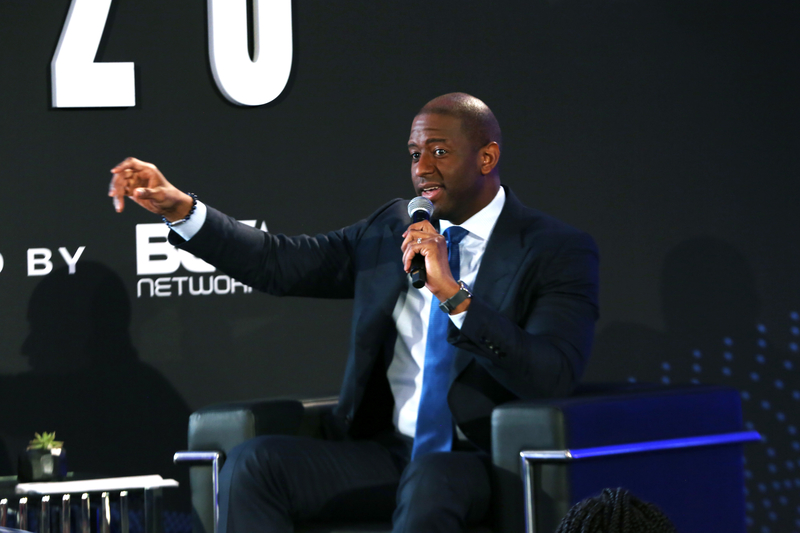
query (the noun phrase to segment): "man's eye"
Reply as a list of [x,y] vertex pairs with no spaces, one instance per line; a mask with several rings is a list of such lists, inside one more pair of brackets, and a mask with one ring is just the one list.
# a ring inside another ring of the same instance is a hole
[[420,156],[420,153],[418,152],[414,152],[410,154],[412,160],[417,161],[415,160],[419,160]]
[[442,156],[446,154],[447,152],[446,150],[438,148],[440,149],[434,149],[434,154],[437,156]]

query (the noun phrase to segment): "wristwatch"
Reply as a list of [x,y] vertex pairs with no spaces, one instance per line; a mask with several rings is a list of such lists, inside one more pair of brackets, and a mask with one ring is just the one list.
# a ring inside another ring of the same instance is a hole
[[470,289],[466,283],[460,280],[458,281],[460,288],[455,295],[439,303],[439,308],[448,315],[467,299],[473,297]]

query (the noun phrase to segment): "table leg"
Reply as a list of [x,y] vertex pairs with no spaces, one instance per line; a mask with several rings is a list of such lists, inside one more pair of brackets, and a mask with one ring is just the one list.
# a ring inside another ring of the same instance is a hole
[[4,499],[0,500],[0,527],[7,527],[8,504],[8,500],[4,498]]
[[28,499],[25,497],[19,499],[18,518],[18,529],[27,530],[28,526],[27,507]]
[[100,524],[100,533],[110,533],[110,522],[111,518],[110,511],[110,497],[108,492],[103,492],[101,496]]
[[61,533],[70,533],[71,525],[71,512],[70,501],[71,499],[69,494],[65,494],[62,498],[61,523]]
[[121,533],[129,533],[129,515],[128,492],[123,490],[120,494],[120,529]]
[[42,497],[41,501],[39,523],[39,533],[50,533],[50,497],[51,496],[47,495]]
[[146,488],[144,492],[145,522],[145,533],[163,533],[163,527],[162,488]]
[[91,524],[90,501],[88,493],[84,493],[81,498],[81,503],[80,510],[81,508],[80,525],[80,533],[91,533]]

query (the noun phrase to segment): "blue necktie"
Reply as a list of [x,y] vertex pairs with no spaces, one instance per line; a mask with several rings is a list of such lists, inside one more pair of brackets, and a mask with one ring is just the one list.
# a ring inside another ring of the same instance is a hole
[[[412,453],[412,459],[424,454],[439,451],[448,451],[452,450],[453,430],[452,416],[447,403],[449,379],[455,348],[447,342],[447,332],[450,319],[438,306],[438,300],[434,297],[431,306],[426,347],[422,388],[416,426],[416,431]],[[447,240],[449,266],[455,279],[460,279],[460,262],[459,243],[469,232],[458,226],[452,226],[443,232]]]

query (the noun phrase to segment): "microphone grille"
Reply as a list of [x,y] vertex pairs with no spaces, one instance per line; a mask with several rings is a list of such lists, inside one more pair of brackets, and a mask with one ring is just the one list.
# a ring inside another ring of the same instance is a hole
[[427,212],[429,216],[433,213],[434,207],[431,201],[424,197],[419,196],[414,198],[409,202],[408,207],[408,212],[409,216],[413,218],[413,214],[417,211],[422,210]]

